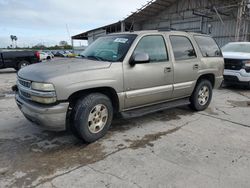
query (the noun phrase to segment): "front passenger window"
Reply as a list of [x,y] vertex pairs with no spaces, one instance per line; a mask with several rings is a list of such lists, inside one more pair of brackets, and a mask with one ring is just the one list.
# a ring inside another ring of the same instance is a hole
[[168,60],[168,57],[165,42],[163,37],[159,35],[153,35],[151,36],[146,36],[141,39],[138,44],[134,52],[134,54],[141,53],[146,53],[148,54],[150,58],[150,62],[163,62]]

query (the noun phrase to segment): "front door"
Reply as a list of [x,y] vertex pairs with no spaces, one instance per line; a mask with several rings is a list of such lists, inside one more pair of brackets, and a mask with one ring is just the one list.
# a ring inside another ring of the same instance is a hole
[[148,35],[142,37],[137,44],[135,48],[132,56],[138,53],[147,53],[150,58],[150,62],[143,64],[136,64],[135,66],[131,66],[128,62],[124,65],[124,75],[125,99],[125,108],[128,109],[147,105],[163,101],[168,99],[171,97],[173,89],[173,70],[172,63],[169,59],[168,53],[164,36],[162,35]]

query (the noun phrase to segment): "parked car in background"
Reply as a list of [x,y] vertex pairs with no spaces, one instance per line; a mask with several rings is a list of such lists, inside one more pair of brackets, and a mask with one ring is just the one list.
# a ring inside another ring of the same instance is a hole
[[223,79],[224,61],[219,48],[214,40],[206,35],[183,32],[176,32],[143,31],[139,32],[115,34],[101,37],[94,42],[81,54],[82,58],[63,59],[53,60],[55,62],[25,68],[18,72],[17,87],[12,87],[17,89],[16,102],[22,112],[27,119],[50,130],[64,130],[71,127],[73,133],[87,142],[93,142],[105,135],[111,124],[114,114],[119,114],[123,117],[134,117],[173,107],[190,104],[191,108],[197,111],[205,110],[209,105],[212,99],[213,88],[219,87]]
[[50,52],[54,55],[55,58],[55,54],[58,52],[54,50]]
[[65,51],[65,53],[66,57],[73,58],[77,56],[76,54],[70,51]]
[[49,55],[50,59],[54,58],[54,54],[50,51],[46,51],[47,54]]
[[43,60],[51,60],[53,58],[52,55],[47,52],[40,52],[40,58],[41,62]]
[[39,52],[40,54],[40,58],[41,62],[42,60],[46,60],[47,56],[47,54],[43,52]]
[[54,56],[57,57],[67,57],[67,56],[63,51],[59,51],[57,52],[56,52]]
[[74,54],[77,56],[80,56],[81,52],[82,54],[84,50],[74,50]]
[[74,51],[62,50],[61,51],[53,52],[55,57],[69,57],[70,58],[78,56],[74,53],[72,52]]
[[17,70],[19,70],[24,67],[29,65],[32,64],[40,62],[40,53],[37,51],[0,51],[0,69],[7,68],[13,68]]
[[233,43],[229,43],[223,47],[222,46],[222,51],[224,58],[225,62],[224,79],[224,83],[227,84],[238,84],[250,86],[250,42],[231,42]]

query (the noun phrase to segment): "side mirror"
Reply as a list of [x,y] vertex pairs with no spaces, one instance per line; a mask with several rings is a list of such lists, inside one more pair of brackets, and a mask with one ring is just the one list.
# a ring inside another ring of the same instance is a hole
[[130,60],[130,65],[133,66],[137,64],[142,64],[149,63],[150,61],[149,55],[146,53],[137,53],[133,55],[131,61]]

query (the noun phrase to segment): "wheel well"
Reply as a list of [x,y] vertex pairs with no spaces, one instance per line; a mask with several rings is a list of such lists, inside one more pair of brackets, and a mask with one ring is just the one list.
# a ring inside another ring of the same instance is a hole
[[98,88],[95,88],[89,89],[78,91],[74,93],[70,96],[68,100],[69,100],[71,106],[74,106],[78,99],[87,95],[91,93],[101,93],[107,96],[111,100],[113,108],[114,108],[114,113],[118,112],[119,110],[119,100],[118,96],[116,92],[113,88],[109,87],[102,87]]
[[215,75],[213,74],[206,74],[201,76],[200,76],[198,80],[197,81],[198,84],[201,80],[206,80],[210,81],[214,89],[215,81]]
[[18,64],[23,61],[26,61],[30,63],[30,59],[28,58],[19,58],[15,61],[19,63]]

